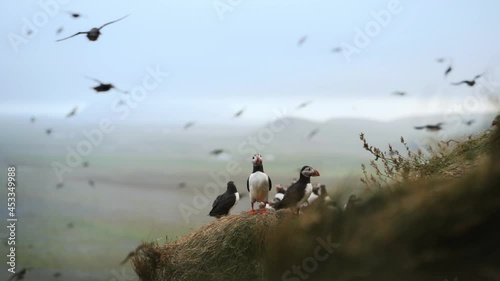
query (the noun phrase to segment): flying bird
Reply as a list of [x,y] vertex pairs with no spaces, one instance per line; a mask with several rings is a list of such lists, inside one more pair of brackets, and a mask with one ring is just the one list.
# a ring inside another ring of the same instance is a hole
[[339,53],[343,51],[343,48],[341,47],[336,47],[331,50],[333,53]]
[[72,223],[68,223],[67,226],[67,228],[71,229],[74,228],[74,224]]
[[112,89],[114,89],[125,94],[129,93],[127,92],[129,91],[124,91],[119,89],[112,84],[110,83],[108,84],[104,83],[97,79],[90,77],[86,76],[86,78],[93,80],[99,84],[99,85],[92,88],[93,89],[97,92],[106,92]]
[[297,44],[298,44],[299,47],[304,44],[307,39],[307,35],[305,35],[299,39]]
[[52,277],[57,278],[61,276],[61,273],[59,272],[57,272],[52,275],[54,276]]
[[93,180],[89,180],[88,183],[91,187],[94,187],[95,186],[95,182]]
[[56,35],[57,34],[63,33],[61,32],[65,29],[63,27],[59,27],[56,31]]
[[431,131],[433,132],[441,130],[442,128],[443,123],[438,123],[434,125],[415,126],[414,128],[418,130],[426,129],[427,131]]
[[50,135],[52,133],[52,129],[46,129],[46,131],[45,131],[47,135]]
[[82,163],[83,168],[84,167],[88,167],[89,166],[89,162],[87,161],[86,161]]
[[449,65],[447,69],[446,69],[444,74],[445,78],[447,77],[450,72],[451,74],[452,69],[453,71],[452,65]]
[[66,118],[69,118],[75,115],[77,111],[78,107],[76,105],[66,116]]
[[31,123],[35,123],[36,119],[35,117],[31,117],[30,120]]
[[76,36],[82,34],[86,34],[88,40],[92,41],[96,41],[99,37],[101,34],[100,30],[106,26],[113,23],[117,22],[129,16],[130,15],[127,15],[121,18],[107,23],[98,28],[93,28],[89,31],[85,32],[78,32],[71,36],[57,40],[56,42],[59,42]]
[[60,189],[61,188],[65,185],[61,182],[59,182],[56,186],[56,188]]
[[446,60],[446,58],[442,57],[441,58],[437,58],[436,61],[438,63],[444,63]]
[[32,269],[33,268],[23,268],[11,276],[8,280],[10,281],[13,280],[23,280],[26,273]]
[[476,84],[476,80],[480,78],[483,75],[481,74],[477,75],[472,79],[474,80],[464,80],[460,82],[452,83],[451,84],[451,85],[455,85],[455,86],[463,84],[467,84],[468,86],[472,87]]
[[178,185],[179,188],[183,188],[186,187],[186,183],[184,182],[180,182]]
[[266,204],[268,203],[268,194],[272,187],[272,182],[270,177],[264,172],[262,155],[258,154],[252,155],[252,160],[253,168],[252,172],[247,179],[247,190],[250,194],[251,200],[251,213],[255,212],[254,205],[255,202],[262,202]]
[[240,198],[239,194],[235,185],[233,181],[228,181],[226,192],[218,196],[213,202],[211,212],[210,210],[209,216],[219,218],[228,215],[233,207],[236,205]]
[[71,17],[76,19],[81,17],[83,16],[79,13],[73,12],[67,12]]
[[310,166],[304,166],[300,171],[300,175],[299,180],[291,185],[286,191],[283,199],[275,204],[274,207],[277,210],[287,208],[295,208],[298,214],[300,208],[307,200],[311,194],[313,188],[309,178],[313,177],[320,176],[319,171]]
[[214,155],[218,155],[224,152],[224,150],[222,149],[215,149],[211,151],[210,154]]
[[135,250],[128,253],[128,254],[122,262],[120,262],[120,265],[124,265],[130,258],[134,257],[136,253]]
[[233,117],[233,118],[237,118],[241,116],[244,112],[244,109],[241,109],[241,110],[235,113]]
[[300,109],[307,107],[311,102],[312,101],[307,101],[305,102],[304,102],[300,104],[296,107],[297,110]]
[[186,130],[190,128],[196,124],[193,122],[189,122],[184,125],[184,130]]
[[315,135],[319,133],[319,129],[315,129],[308,134],[308,138],[309,140],[313,138]]
[[398,96],[403,96],[407,95],[407,93],[402,91],[395,91],[391,94]]

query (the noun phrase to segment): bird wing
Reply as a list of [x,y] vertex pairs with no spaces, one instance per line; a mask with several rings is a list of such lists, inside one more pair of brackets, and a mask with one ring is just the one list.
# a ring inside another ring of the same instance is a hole
[[425,126],[415,126],[414,128],[418,130],[421,130],[425,128]]
[[299,185],[296,183],[290,186],[285,193],[283,200],[279,202],[282,209],[283,208],[291,207],[298,203],[303,196],[304,196],[305,190],[299,188]]
[[79,32],[75,33],[75,34],[68,37],[57,40],[55,41],[57,42],[65,40],[76,36],[82,34],[88,34],[88,32]]
[[451,85],[459,85],[469,82],[465,80],[460,82],[451,83]]
[[247,183],[246,181],[247,185],[247,191],[250,192],[249,187],[249,176],[247,179]]
[[232,207],[233,207],[236,201],[236,197],[235,194],[228,194],[226,193],[221,195],[215,200],[218,201],[216,205],[215,204],[210,212],[210,216],[226,215],[228,210]]
[[475,80],[481,77],[483,74],[478,74],[480,75],[476,75],[474,78],[474,80]]
[[270,177],[268,176],[269,191],[271,191],[272,187],[272,182]]
[[219,195],[214,201],[212,205],[212,208],[214,208],[222,201],[223,197],[223,195]]
[[93,80],[98,83],[101,84],[105,84],[99,80],[92,77],[86,76],[84,76],[88,79]]
[[98,28],[99,30],[108,25],[119,21],[129,16],[131,14],[127,15],[121,18],[107,23]]

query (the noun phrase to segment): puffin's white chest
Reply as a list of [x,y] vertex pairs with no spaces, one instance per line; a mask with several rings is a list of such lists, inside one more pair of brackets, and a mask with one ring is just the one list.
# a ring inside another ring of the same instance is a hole
[[240,196],[238,192],[234,193],[234,194],[236,198],[234,205],[230,208],[229,212],[231,212],[233,209],[237,204],[240,198]]
[[262,172],[254,172],[256,173],[252,173],[249,177],[249,187],[251,198],[258,202],[262,202],[266,201],[267,202],[269,190],[269,182],[267,174],[266,174]]
[[306,186],[304,195],[299,202],[298,201],[297,207],[301,207],[303,203],[304,204],[307,201],[310,196],[312,192],[312,184],[310,183],[309,182]]

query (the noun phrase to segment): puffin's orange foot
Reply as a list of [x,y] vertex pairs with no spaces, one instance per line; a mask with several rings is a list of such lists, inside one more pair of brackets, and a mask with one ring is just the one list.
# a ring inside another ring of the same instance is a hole
[[267,209],[260,209],[259,212],[260,213],[262,214],[267,213]]
[[257,213],[256,212],[255,210],[251,210],[249,211],[248,212],[248,213],[253,214]]

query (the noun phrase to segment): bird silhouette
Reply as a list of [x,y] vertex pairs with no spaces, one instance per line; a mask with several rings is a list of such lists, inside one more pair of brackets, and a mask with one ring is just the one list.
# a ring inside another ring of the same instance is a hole
[[61,273],[59,272],[57,272],[52,275],[54,276],[52,277],[57,278],[61,276]]
[[86,34],[86,37],[91,41],[97,41],[99,37],[101,34],[100,30],[106,26],[119,21],[129,16],[130,15],[127,15],[121,18],[107,23],[98,28],[95,27],[90,30],[91,31],[82,32],[78,32],[68,37],[60,39],[55,42],[58,42],[63,41],[81,34]]
[[88,167],[89,166],[89,162],[87,161],[86,161],[82,163],[83,168],[84,167]]
[[72,223],[68,223],[67,226],[67,228],[71,229],[74,228],[74,224]]
[[308,138],[309,140],[313,138],[315,135],[319,133],[319,129],[315,129],[308,134]]
[[75,115],[77,111],[78,107],[76,105],[66,116],[66,118],[69,118]]
[[36,119],[35,117],[31,117],[30,120],[31,123],[35,123]]
[[46,131],[45,131],[47,135],[50,135],[52,133],[52,129],[46,129]]
[[476,84],[476,80],[480,78],[483,75],[481,74],[477,75],[472,79],[474,80],[464,80],[459,82],[453,83],[450,84],[453,85],[457,86],[462,84],[466,84],[471,87],[472,87]]
[[91,187],[94,187],[95,186],[95,182],[93,180],[89,180],[88,183]]
[[77,19],[81,17],[83,16],[79,13],[73,12],[67,12],[72,18]]
[[124,91],[120,89],[117,88],[117,87],[110,83],[107,84],[100,81],[100,80],[90,77],[86,76],[86,78],[93,80],[99,84],[99,85],[92,88],[93,89],[98,93],[103,92],[107,92],[111,90],[112,89],[114,89],[119,92],[126,94],[128,93],[128,91]]
[[23,268],[11,276],[8,280],[23,280],[26,273],[32,269],[33,268]]
[[343,48],[341,47],[336,47],[332,49],[331,52],[334,53],[339,53],[343,51]]
[[297,110],[300,109],[307,107],[312,101],[307,101],[302,103],[296,107]]
[[65,29],[63,27],[59,27],[56,31],[56,35],[57,34],[63,33],[61,32]]
[[214,155],[218,155],[224,152],[224,150],[222,149],[215,149],[211,151],[210,154]]
[[434,125],[415,126],[414,128],[418,130],[426,129],[428,131],[438,131],[442,129],[442,127],[443,123],[438,123]]
[[400,91],[396,91],[391,94],[399,96],[404,96],[408,94],[405,92]]
[[444,74],[445,78],[450,74],[453,69],[452,65],[450,64],[447,69],[446,69]]
[[242,109],[240,110],[234,114],[233,118],[238,118],[239,117],[244,113],[245,109]]
[[299,47],[304,44],[307,39],[307,35],[305,35],[299,39],[297,43],[297,44]]
[[446,60],[446,58],[442,57],[441,58],[437,58],[436,61],[438,63],[444,63]]
[[190,128],[196,124],[193,122],[189,122],[184,125],[184,130],[186,130]]
[[65,185],[61,182],[59,182],[56,186],[56,188],[60,189],[61,188]]

